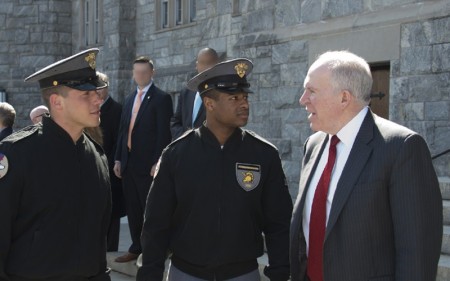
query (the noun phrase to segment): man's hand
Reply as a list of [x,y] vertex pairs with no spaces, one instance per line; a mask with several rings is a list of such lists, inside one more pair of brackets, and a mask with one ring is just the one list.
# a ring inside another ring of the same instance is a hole
[[121,162],[119,161],[115,161],[115,164],[113,169],[114,173],[118,178],[122,178],[121,175]]

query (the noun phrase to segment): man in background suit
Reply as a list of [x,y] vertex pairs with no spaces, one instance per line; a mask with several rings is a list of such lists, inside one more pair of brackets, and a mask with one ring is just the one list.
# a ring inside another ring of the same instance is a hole
[[14,124],[15,120],[16,113],[14,108],[13,107],[13,106],[6,102],[0,102],[0,141],[12,134],[13,130],[12,128]]
[[125,216],[125,203],[123,197],[122,183],[120,178],[115,175],[113,170],[115,162],[114,162],[121,116],[122,106],[111,97],[108,92],[109,80],[106,74],[97,72],[97,76],[108,86],[97,91],[103,101],[100,108],[100,126],[102,133],[102,145],[108,160],[108,165],[111,185],[112,203],[112,209],[111,218],[108,230],[107,239],[107,251],[117,251],[119,243],[120,223],[120,218]]
[[345,281],[354,280],[428,281],[435,280],[440,253],[442,234],[442,201],[437,179],[426,142],[420,135],[404,127],[379,117],[368,109],[372,84],[372,79],[369,66],[365,60],[349,52],[340,51],[323,53],[309,69],[304,85],[305,90],[299,102],[309,113],[308,117],[312,129],[317,132],[306,141],[300,181],[300,190],[294,209],[291,227],[291,275],[293,281],[306,280],[314,281],[321,280]]
[[[206,118],[204,107],[201,99],[199,93],[185,88],[180,93],[176,110],[171,122],[171,127],[172,139],[176,139],[186,131],[193,128],[197,128],[202,125]],[[199,73],[213,66],[219,62],[219,57],[216,51],[211,48],[204,48],[199,51],[197,56],[196,67],[197,72]]]
[[126,254],[117,258],[115,262],[126,262],[136,259],[141,252],[140,236],[143,223],[143,218],[147,195],[152,182],[157,162],[163,150],[171,141],[170,120],[173,114],[172,99],[169,95],[155,86],[152,78],[154,74],[153,62],[148,57],[138,57],[133,63],[133,77],[137,85],[137,89],[125,99],[121,119],[121,123],[115,159],[114,173],[122,179],[128,220],[132,240],[132,244]]

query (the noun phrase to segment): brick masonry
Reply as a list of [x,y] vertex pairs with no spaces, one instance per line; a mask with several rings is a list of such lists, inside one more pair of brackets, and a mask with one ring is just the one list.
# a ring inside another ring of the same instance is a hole
[[[120,100],[132,90],[131,73],[131,62],[138,53],[148,55],[154,59],[156,70],[155,83],[167,92],[177,93],[195,72],[195,55],[200,48],[208,46],[215,48],[223,58],[246,57],[252,59],[255,66],[250,81],[256,94],[251,96],[251,118],[247,127],[272,141],[279,149],[292,196],[296,197],[303,143],[312,132],[309,128],[306,111],[299,106],[298,101],[300,97],[304,78],[311,60],[310,42],[322,36],[370,29],[374,26],[381,27],[395,24],[400,26],[398,57],[386,59],[391,65],[390,84],[390,119],[413,129],[425,136],[433,155],[449,148],[450,130],[450,5],[448,1],[378,0],[356,1],[318,0],[251,0],[239,0],[239,13],[233,15],[233,0],[197,0],[197,19],[195,23],[164,31],[156,31],[156,5],[154,0],[127,1],[123,0],[103,0],[103,42],[98,46],[102,50],[97,67],[111,77],[110,91],[114,97]],[[81,0],[70,1],[56,0],[0,0],[0,86],[8,91],[8,100],[18,111],[17,128],[28,124],[28,111],[41,102],[36,85],[22,83],[23,78],[38,69],[56,60],[85,48],[80,41],[79,22]],[[450,176],[449,155],[434,161],[439,176]],[[348,49],[352,49],[357,42],[348,42]],[[383,46],[390,42],[378,42]],[[413,11],[408,15],[403,11]]]

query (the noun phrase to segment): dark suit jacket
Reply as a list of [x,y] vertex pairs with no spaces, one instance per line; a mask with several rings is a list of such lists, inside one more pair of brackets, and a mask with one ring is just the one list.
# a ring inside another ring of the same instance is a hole
[[103,135],[103,148],[107,157],[111,184],[112,200],[112,217],[117,218],[125,215],[125,211],[122,188],[121,180],[115,176],[113,171],[116,148],[117,148],[117,142],[119,131],[122,106],[111,97],[110,96],[100,108],[101,115],[100,117],[101,121],[100,125]]
[[[136,118],[131,140],[132,146],[131,154],[133,155],[132,159],[135,173],[143,175],[149,174],[152,166],[156,164],[163,150],[171,141],[170,124],[170,120],[173,114],[172,98],[153,84],[145,95]],[[131,119],[131,113],[137,90],[134,93],[126,97],[122,113],[120,130],[117,147],[116,156],[116,160],[121,161],[121,172],[123,173],[127,167],[129,154],[127,145],[129,124]]]
[[8,136],[12,134],[13,130],[11,127],[7,127],[3,129],[0,133],[0,141],[7,137]]
[[[324,242],[324,281],[378,280],[389,281],[428,281],[435,280],[440,253],[442,234],[442,198],[428,148],[422,137],[406,128],[379,117],[369,111],[359,131],[337,186],[330,212]],[[307,257],[302,225],[302,218],[306,192],[328,138],[325,133],[317,132],[306,141],[301,174],[299,195],[295,204],[291,227],[291,269],[292,281],[305,280]]]
[[[172,139],[176,139],[180,136],[186,131],[193,128],[192,123],[192,118],[193,108],[196,92],[190,90],[186,88],[181,91],[180,93],[176,110],[171,122],[171,127]],[[194,123],[194,128],[200,127],[206,119],[206,115],[205,110],[203,104],[202,104],[197,115],[196,119]]]

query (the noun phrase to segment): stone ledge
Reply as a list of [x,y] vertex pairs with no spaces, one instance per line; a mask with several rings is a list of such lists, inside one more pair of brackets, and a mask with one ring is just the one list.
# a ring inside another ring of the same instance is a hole
[[443,199],[448,200],[450,199],[450,177],[440,177],[438,178],[441,192],[442,196]]
[[137,269],[136,260],[125,263],[118,263],[114,261],[116,258],[126,253],[124,252],[108,252],[107,255],[107,265],[114,271],[119,272],[126,275],[132,276],[136,276],[137,272]]
[[444,225],[450,225],[450,200],[443,200],[443,221]]
[[438,269],[436,281],[446,281],[450,280],[450,256],[448,255],[441,255],[438,266]]
[[443,230],[443,234],[441,251],[443,254],[450,255],[450,226],[444,226]]

